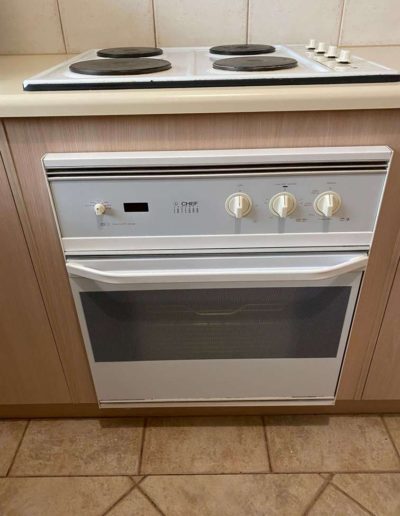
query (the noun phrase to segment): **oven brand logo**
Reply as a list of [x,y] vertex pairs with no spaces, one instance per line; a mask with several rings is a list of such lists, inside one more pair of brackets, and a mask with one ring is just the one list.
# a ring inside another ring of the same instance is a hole
[[173,209],[173,213],[176,214],[195,214],[199,213],[199,205],[198,201],[175,201],[174,204]]

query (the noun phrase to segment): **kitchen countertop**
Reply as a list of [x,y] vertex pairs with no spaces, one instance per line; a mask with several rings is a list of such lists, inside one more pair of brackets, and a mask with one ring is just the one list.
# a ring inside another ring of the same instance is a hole
[[[342,110],[373,109],[389,109],[400,108],[400,83],[336,85],[231,87],[211,88],[188,88],[140,90],[119,90],[59,92],[25,92],[22,88],[22,80],[68,59],[70,55],[55,55],[0,56],[0,118],[12,117],[65,116],[136,115],[193,113],[256,112],[281,111]],[[400,45],[389,47],[361,47],[351,49],[354,54],[380,63],[395,69],[400,69]]]

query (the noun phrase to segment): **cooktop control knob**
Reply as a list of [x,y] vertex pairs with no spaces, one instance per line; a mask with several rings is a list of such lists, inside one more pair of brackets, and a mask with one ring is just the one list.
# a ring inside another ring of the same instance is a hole
[[238,192],[240,193],[235,193],[231,195],[226,199],[225,206],[226,210],[228,214],[238,219],[245,217],[251,210],[252,206],[252,200],[247,194]]
[[327,52],[325,53],[325,57],[330,58],[336,58],[337,56],[337,46],[333,45],[329,45]]
[[345,64],[349,64],[351,61],[351,54],[349,50],[346,50],[342,49],[339,54],[339,57],[337,58],[337,62]]
[[281,218],[285,218],[295,211],[297,203],[296,199],[292,193],[286,192],[280,192],[275,195],[270,199],[269,206],[270,210],[272,214]]
[[325,54],[325,53],[327,50],[327,46],[325,42],[319,42],[315,51],[316,54]]
[[317,43],[315,39],[310,39],[307,45],[306,44],[306,49],[311,50],[315,50],[316,46]]
[[317,196],[314,202],[314,208],[317,214],[324,216],[328,218],[332,217],[339,209],[341,205],[341,198],[339,194],[335,192],[331,191],[327,191],[322,193]]
[[95,214],[98,216],[102,215],[104,214],[106,210],[106,206],[102,203],[96,203],[94,207]]

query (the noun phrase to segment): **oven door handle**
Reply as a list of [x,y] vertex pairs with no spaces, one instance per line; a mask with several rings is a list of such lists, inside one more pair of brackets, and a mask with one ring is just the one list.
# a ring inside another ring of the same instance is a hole
[[297,280],[301,281],[308,280],[315,281],[333,278],[351,272],[364,270],[368,260],[368,255],[360,255],[338,264],[325,267],[287,267],[259,268],[201,269],[151,270],[105,271],[85,266],[81,263],[71,261],[65,264],[70,275],[110,284],[171,283],[240,281],[290,281]]

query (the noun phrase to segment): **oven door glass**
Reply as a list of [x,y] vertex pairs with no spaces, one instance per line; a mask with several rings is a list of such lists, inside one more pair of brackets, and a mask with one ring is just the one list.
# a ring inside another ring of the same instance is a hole
[[347,338],[366,257],[362,254],[320,254],[316,255],[267,255],[139,258],[90,260],[70,260],[68,266],[76,303],[98,396],[101,403],[209,400],[274,400],[318,398],[327,400],[334,398]]

